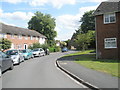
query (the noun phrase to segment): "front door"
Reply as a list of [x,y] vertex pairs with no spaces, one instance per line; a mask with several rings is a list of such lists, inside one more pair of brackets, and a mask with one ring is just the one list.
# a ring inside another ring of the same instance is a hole
[[27,44],[24,44],[24,49],[27,49]]

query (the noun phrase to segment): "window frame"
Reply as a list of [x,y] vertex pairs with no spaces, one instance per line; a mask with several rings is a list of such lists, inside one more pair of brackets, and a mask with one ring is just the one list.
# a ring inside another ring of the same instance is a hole
[[[117,48],[117,38],[105,38],[104,41],[104,48],[106,49]],[[109,47],[105,44],[110,43],[112,43],[115,42],[115,46],[113,47],[114,46]],[[116,39],[114,41],[110,41],[110,39],[113,40],[111,39]],[[106,40],[109,39],[108,41]],[[107,47],[106,48],[106,46],[107,46]]]
[[24,36],[25,40],[28,40],[28,36],[26,35]]
[[18,39],[22,39],[22,35],[17,36],[20,38]]
[[14,39],[15,37],[15,35],[13,34],[11,34],[11,38]]
[[30,36],[30,40],[33,40],[33,36]]
[[[115,23],[116,23],[116,13],[108,13],[104,14],[104,24]],[[111,21],[110,17],[113,16],[115,17],[115,21],[111,22]],[[106,20],[108,17],[108,22],[106,22]]]

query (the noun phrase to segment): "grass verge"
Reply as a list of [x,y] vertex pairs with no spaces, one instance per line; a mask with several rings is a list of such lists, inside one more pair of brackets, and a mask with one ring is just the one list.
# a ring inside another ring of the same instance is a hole
[[120,63],[120,62],[117,61],[119,60],[115,60],[101,59],[96,59],[95,56],[96,56],[95,53],[90,53],[95,51],[93,50],[89,50],[85,51],[79,52],[72,54],[66,56],[78,56],[78,55],[80,56],[75,58],[76,61],[73,61],[88,68],[93,69],[98,71],[107,73],[117,77],[120,77],[120,72],[119,74],[118,70],[119,72],[118,67]]

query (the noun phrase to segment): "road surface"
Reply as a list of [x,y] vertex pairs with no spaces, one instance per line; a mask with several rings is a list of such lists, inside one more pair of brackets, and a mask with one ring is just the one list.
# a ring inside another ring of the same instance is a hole
[[53,53],[47,56],[39,57],[37,57],[33,59],[27,60],[19,65],[15,66],[13,70],[12,71],[8,71],[4,73],[3,72],[2,79],[2,88],[85,88],[85,86],[81,84],[76,83],[76,82],[69,77],[64,73],[56,67],[55,63],[56,59],[68,53],[72,53],[71,52],[63,53],[58,52],[60,53]]

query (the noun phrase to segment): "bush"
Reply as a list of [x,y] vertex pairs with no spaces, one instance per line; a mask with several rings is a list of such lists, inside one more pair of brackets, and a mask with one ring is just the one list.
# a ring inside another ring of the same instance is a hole
[[48,44],[44,44],[42,45],[39,43],[33,43],[33,45],[31,45],[27,48],[32,49],[39,48],[43,48],[44,50],[48,48],[50,52],[58,52],[62,49],[58,46],[54,46],[50,47]]
[[57,46],[53,46],[55,47],[49,47],[49,51],[52,52],[57,52],[61,51],[61,48]]
[[40,43],[34,43],[28,47],[30,49],[41,48],[41,47]]
[[0,39],[0,50],[4,50],[3,51],[11,48],[11,46],[12,42],[8,40],[3,38],[4,39]]

